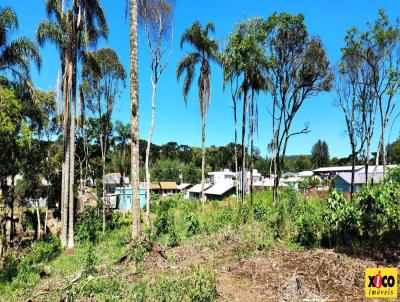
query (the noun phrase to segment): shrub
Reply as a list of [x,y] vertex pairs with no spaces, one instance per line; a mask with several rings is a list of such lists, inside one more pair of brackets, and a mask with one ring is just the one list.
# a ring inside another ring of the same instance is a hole
[[175,247],[179,245],[181,241],[181,239],[177,233],[175,229],[175,227],[171,228],[170,229],[168,235],[168,243],[167,243],[169,247]]
[[216,279],[215,272],[211,270],[205,270],[199,267],[198,267],[186,278],[186,294],[189,301],[207,302],[211,301],[215,301],[217,296]]
[[87,241],[94,243],[96,243],[98,238],[97,237],[97,232],[101,229],[102,223],[101,219],[96,213],[95,208],[89,205],[86,205],[83,212],[81,212],[78,216],[77,222],[75,226],[75,236],[77,240],[82,242]]
[[18,264],[17,260],[15,256],[11,254],[5,254],[2,259],[3,265],[3,266],[0,272],[0,281],[3,282],[11,282],[13,278],[17,276],[18,272]]
[[191,214],[185,218],[187,235],[192,236],[199,233],[200,231],[200,224],[198,219],[195,215]]
[[31,259],[34,263],[48,262],[52,260],[61,254],[62,250],[60,239],[56,236],[50,235],[48,235],[44,241],[40,241],[36,242],[32,250]]
[[361,222],[362,214],[356,201],[348,202],[342,194],[336,190],[332,190],[327,202],[327,209],[325,215],[325,222],[330,233],[329,237],[335,240],[336,244],[351,245],[353,244],[354,238],[358,237],[361,231]]
[[148,251],[139,241],[138,243],[134,248],[132,251],[132,257],[136,264],[137,264],[141,263],[145,256]]
[[294,242],[309,247],[314,247],[318,246],[319,242],[318,233],[318,227],[317,223],[312,215],[308,214],[304,215],[301,215],[296,222],[297,228],[297,232],[294,238]]
[[162,234],[166,234],[173,225],[173,217],[166,211],[167,212],[163,212],[158,215],[154,223],[156,234],[158,236]]
[[85,252],[84,259],[84,274],[87,276],[92,275],[96,273],[96,269],[95,267],[97,259],[96,260],[95,250],[93,244],[89,244]]

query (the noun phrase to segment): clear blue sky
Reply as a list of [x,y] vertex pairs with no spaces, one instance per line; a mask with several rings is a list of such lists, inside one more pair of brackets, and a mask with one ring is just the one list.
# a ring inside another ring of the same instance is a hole
[[[228,33],[233,30],[235,25],[248,17],[260,16],[267,17],[274,12],[303,13],[309,33],[320,36],[327,50],[332,65],[338,61],[346,30],[354,25],[364,28],[367,21],[373,21],[377,16],[378,9],[382,7],[392,20],[400,16],[400,0],[367,1],[363,0],[265,0],[261,1],[251,0],[244,1],[236,0],[212,0],[198,1],[176,0],[173,54],[170,58],[169,64],[159,83],[156,105],[156,123],[153,142],[159,144],[173,141],[194,146],[201,146],[201,122],[198,104],[196,85],[192,89],[187,107],[184,103],[182,93],[182,82],[177,83],[175,73],[177,62],[184,53],[179,47],[179,39],[183,31],[196,19],[202,23],[213,22],[216,28],[215,37],[222,47],[226,45]],[[333,105],[335,97],[333,93],[324,93],[307,100],[304,106],[300,111],[293,126],[298,130],[308,121],[310,125],[311,133],[295,137],[289,144],[287,154],[309,154],[312,146],[318,139],[327,140],[331,156],[347,156],[350,150],[345,131],[344,121],[341,111]],[[210,109],[206,121],[206,145],[224,145],[233,140],[233,116],[229,91],[222,93],[222,71],[215,66],[212,70],[212,96]],[[110,30],[108,41],[102,41],[98,47],[108,46],[115,49],[128,72],[129,68],[129,33],[128,22],[125,18],[125,0],[102,0]],[[143,34],[141,34],[139,44],[140,137],[146,140],[150,119],[150,100],[151,96],[149,58]],[[36,28],[39,21],[45,18],[44,0],[19,1],[11,0],[1,0],[1,6],[11,6],[16,10],[20,24],[20,31],[14,36],[25,35],[34,39]],[[59,67],[58,55],[54,47],[47,45],[42,51],[43,66],[40,73],[33,71],[33,81],[36,86],[43,89],[49,89],[55,86],[56,75]],[[267,109],[270,105],[270,98],[262,94],[259,98],[259,136],[256,140],[256,144],[261,150],[262,154],[266,154],[266,145],[271,139],[271,123]],[[127,88],[117,102],[115,108],[114,119],[119,119],[125,122],[129,122],[129,89]],[[399,120],[397,126],[393,129],[390,140],[394,140],[399,134]]]

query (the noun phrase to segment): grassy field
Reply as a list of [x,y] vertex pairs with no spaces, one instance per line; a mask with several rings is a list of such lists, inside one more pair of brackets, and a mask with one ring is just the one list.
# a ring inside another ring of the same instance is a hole
[[157,200],[152,208],[152,228],[144,230],[143,238],[134,244],[130,242],[130,213],[114,213],[109,222],[110,228],[103,234],[100,230],[100,219],[91,208],[79,216],[76,230],[77,244],[74,251],[61,251],[58,238],[50,238],[29,248],[8,255],[10,264],[14,261],[17,268],[14,272],[11,264],[8,272],[3,266],[0,287],[0,301],[7,301],[245,301],[300,301],[306,299],[337,301],[364,301],[364,268],[376,266],[389,261],[384,254],[377,258],[369,257],[366,241],[352,240],[351,244],[343,245],[347,236],[333,236],[329,217],[333,214],[327,201],[317,198],[306,198],[290,190],[281,193],[281,202],[276,207],[272,204],[270,192],[256,193],[253,205],[237,205],[233,198],[218,202],[185,201],[179,195]]

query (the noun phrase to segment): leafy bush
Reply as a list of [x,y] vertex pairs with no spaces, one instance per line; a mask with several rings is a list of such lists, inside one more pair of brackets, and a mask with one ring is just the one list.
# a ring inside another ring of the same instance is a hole
[[17,260],[15,256],[11,254],[5,254],[2,259],[3,265],[3,266],[0,272],[0,281],[3,282],[11,282],[13,278],[17,276],[18,272],[18,264]]
[[298,243],[304,246],[311,247],[315,247],[319,245],[318,228],[318,226],[313,216],[308,214],[309,215],[301,215],[296,222],[297,228],[297,233],[294,238],[294,242]]
[[167,212],[163,212],[158,215],[154,223],[155,228],[157,236],[168,233],[170,229],[173,225],[173,217],[166,211]]
[[78,216],[77,222],[75,226],[75,237],[77,240],[82,242],[87,241],[94,243],[96,243],[98,238],[97,237],[97,231],[101,230],[102,222],[101,218],[97,214],[95,208],[89,205],[86,205],[83,212],[81,212]]
[[97,259],[96,260],[95,250],[93,244],[89,244],[86,251],[85,250],[84,261],[84,274],[87,276],[92,275],[96,273],[96,269],[95,267]]
[[187,235],[192,236],[199,233],[200,231],[200,224],[198,218],[193,214],[191,214],[185,218],[186,226]]
[[189,301],[207,302],[211,301],[215,301],[217,296],[216,279],[215,272],[211,270],[205,270],[199,267],[198,267],[187,277],[186,292]]
[[348,245],[352,245],[352,241],[361,233],[361,221],[362,215],[357,202],[349,202],[345,199],[344,195],[336,190],[332,190],[327,202],[327,211],[325,216],[325,220],[329,233],[330,231],[329,237],[333,239],[337,244]]
[[60,239],[56,236],[49,234],[44,241],[40,241],[36,242],[32,250],[31,259],[34,263],[48,262],[52,260],[61,254],[62,250]]
[[168,243],[167,243],[169,247],[175,247],[179,245],[181,241],[181,239],[177,233],[175,229],[175,227],[171,228],[170,229],[168,235]]

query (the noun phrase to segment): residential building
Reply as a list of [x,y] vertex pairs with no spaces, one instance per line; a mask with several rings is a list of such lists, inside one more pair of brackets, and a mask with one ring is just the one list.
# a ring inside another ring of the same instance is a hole
[[[339,190],[343,192],[351,192],[351,179],[352,175],[351,170],[344,172],[339,172],[335,177],[333,183],[334,187]],[[364,166],[356,166],[358,167],[355,172],[354,177],[354,192],[359,192],[364,184],[365,185],[366,175]],[[383,180],[385,175],[383,166],[377,166],[376,172],[374,166],[370,166],[368,170],[368,176],[369,180],[373,183],[379,183]],[[397,167],[396,165],[386,165],[386,173],[392,168]]]

